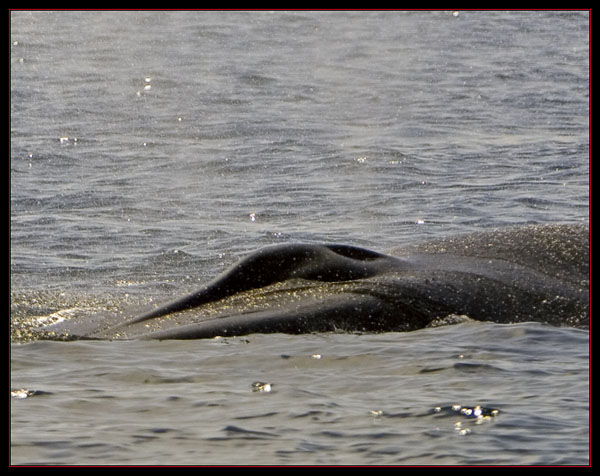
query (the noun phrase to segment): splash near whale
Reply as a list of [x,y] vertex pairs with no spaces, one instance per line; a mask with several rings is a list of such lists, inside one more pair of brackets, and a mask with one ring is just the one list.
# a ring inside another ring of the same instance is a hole
[[409,331],[423,328],[449,316],[466,316],[470,319],[503,323],[534,321],[560,326],[589,327],[589,225],[531,225],[472,233],[394,249],[385,254],[349,245],[329,244],[283,244],[266,247],[250,254],[196,292],[138,314],[100,315],[95,319],[72,319],[50,327],[53,335],[71,338],[119,339],[194,339],[262,333],[363,332]]

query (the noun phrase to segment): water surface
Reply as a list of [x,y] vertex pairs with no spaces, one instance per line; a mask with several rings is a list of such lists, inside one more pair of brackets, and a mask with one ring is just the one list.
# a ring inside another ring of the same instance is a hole
[[[414,241],[506,225],[558,222],[586,223],[589,216],[589,16],[588,12],[305,12],[12,12],[10,17],[11,37],[11,319],[16,320],[77,316],[169,299],[198,287],[249,251],[277,242],[344,242],[383,251]],[[467,323],[403,334],[256,335],[238,339],[185,342],[16,342],[11,345],[11,387],[38,392],[11,401],[11,464],[587,464],[589,460],[589,335],[585,331],[532,324]],[[499,409],[498,416],[477,425],[463,416],[433,409],[454,404]],[[256,381],[272,384],[272,392],[252,391]]]

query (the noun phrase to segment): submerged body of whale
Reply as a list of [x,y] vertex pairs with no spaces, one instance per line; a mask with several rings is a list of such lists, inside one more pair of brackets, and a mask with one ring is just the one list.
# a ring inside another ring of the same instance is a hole
[[557,325],[589,327],[589,227],[585,225],[531,225],[470,234],[398,249],[386,254],[348,245],[284,244],[266,247],[251,254],[196,292],[136,316],[82,323],[62,323],[56,332],[73,337],[114,339],[123,338],[189,339],[277,332],[298,334],[329,331],[374,332],[415,330],[451,315],[465,315],[472,319],[503,323],[535,321]]

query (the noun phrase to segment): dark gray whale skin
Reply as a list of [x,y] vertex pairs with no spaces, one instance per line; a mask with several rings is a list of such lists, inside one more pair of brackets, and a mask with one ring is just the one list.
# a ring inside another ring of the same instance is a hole
[[534,321],[562,326],[589,327],[589,225],[529,225],[468,234],[397,249],[385,254],[348,245],[326,244],[283,244],[266,247],[249,255],[197,292],[133,317],[95,321],[78,325],[68,322],[60,324],[56,331],[74,338],[125,339],[129,338],[192,339],[276,332],[295,334],[334,331],[365,332],[408,331],[426,327],[434,321],[452,315],[466,315],[470,319],[503,323]]

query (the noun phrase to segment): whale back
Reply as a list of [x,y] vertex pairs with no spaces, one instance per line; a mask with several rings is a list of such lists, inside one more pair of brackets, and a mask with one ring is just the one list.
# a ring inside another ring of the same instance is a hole
[[589,236],[589,226],[585,224],[553,224],[551,225],[533,225],[503,228],[438,239],[402,248],[396,248],[389,253],[395,256],[400,256],[414,254],[445,254],[478,258],[485,258],[515,263],[551,277],[578,286],[585,285],[589,286],[589,259],[590,255]]
[[585,225],[532,225],[505,229],[499,229],[440,239],[394,250],[388,255],[347,245],[314,245],[288,244],[264,248],[248,256],[196,293],[145,314],[123,312],[115,316],[100,314],[84,320],[71,320],[44,331],[45,335],[109,339],[118,338],[206,338],[221,335],[242,335],[255,332],[301,333],[345,330],[362,332],[405,331],[425,327],[435,320],[453,315],[467,316],[471,319],[504,323],[534,321],[585,328],[589,327],[589,227]]

